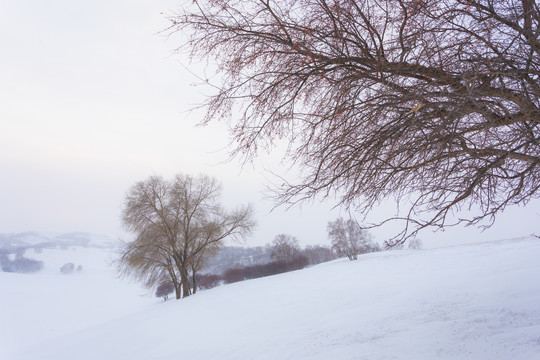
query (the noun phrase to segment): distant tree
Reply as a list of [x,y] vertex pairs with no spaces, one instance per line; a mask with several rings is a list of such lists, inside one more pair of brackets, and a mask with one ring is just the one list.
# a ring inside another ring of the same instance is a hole
[[331,240],[332,248],[338,257],[347,256],[351,260],[356,260],[359,254],[370,252],[372,248],[371,236],[367,230],[361,228],[357,221],[350,219],[346,221],[340,217],[334,221],[330,221],[327,227],[328,235]]
[[75,269],[75,265],[72,263],[66,263],[60,268],[60,272],[66,274],[72,273]]
[[278,234],[274,239],[272,243],[272,250],[271,254],[272,258],[289,263],[293,260],[300,250],[298,239],[291,235],[287,234]]
[[0,263],[1,267],[4,272],[23,273],[31,273],[40,271],[43,267],[43,262],[33,259],[27,258],[19,254],[18,254],[12,262],[7,256],[0,257]]
[[177,299],[191,295],[193,280],[203,264],[206,257],[222,245],[224,238],[241,239],[247,237],[253,229],[252,211],[249,206],[230,211],[224,210],[218,201],[222,189],[215,179],[205,176],[196,177],[185,175],[178,175],[170,181],[154,176],[135,184],[127,194],[122,214],[123,225],[136,236],[134,241],[125,244],[116,263],[121,274],[135,277],[151,289],[166,280],[173,282]]
[[330,261],[336,259],[335,253],[328,247],[324,246],[312,245],[307,245],[302,252],[303,255],[307,257],[310,265],[313,265],[321,263]]
[[167,281],[162,283],[156,288],[156,292],[155,293],[156,297],[163,297],[163,298],[165,302],[168,298],[169,294],[173,293],[175,290],[174,284],[169,281]]
[[0,268],[3,268],[4,264],[8,264],[10,262],[9,255],[10,254],[8,250],[4,249],[0,249]]
[[81,272],[83,270],[83,266],[82,265],[78,265],[76,269],[77,272]]
[[410,249],[417,250],[422,249],[422,247],[423,245],[421,240],[417,238],[413,238],[408,241],[408,248]]
[[8,254],[2,253],[0,253],[0,269],[5,272],[9,272],[10,266],[9,268],[10,260]]
[[[391,214],[386,220],[404,221],[403,230],[394,240],[402,242],[427,226],[444,227],[457,223],[490,225],[496,215],[510,205],[523,204],[540,197],[540,7],[535,0],[271,0],[230,0],[190,1],[171,17],[171,32],[180,31],[184,40],[179,49],[188,51],[192,59],[210,61],[219,72],[207,102],[205,123],[226,119],[230,126],[232,154],[252,159],[261,151],[269,151],[280,139],[289,142],[286,155],[304,176],[296,183],[285,182],[277,190],[279,203],[294,203],[319,196],[328,197],[341,193],[338,203],[366,213],[383,199],[394,198],[404,211]],[[447,215],[472,206],[479,209],[451,220]]]

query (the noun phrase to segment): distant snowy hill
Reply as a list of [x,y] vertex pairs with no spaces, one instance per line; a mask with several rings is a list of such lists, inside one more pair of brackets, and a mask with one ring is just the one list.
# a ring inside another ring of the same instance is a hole
[[[133,360],[172,359],[258,360],[293,359],[335,360],[362,359],[437,359],[536,360],[540,358],[540,239],[521,239],[425,250],[402,250],[367,254],[352,262],[342,259],[294,272],[218,287],[179,301],[163,301],[154,297],[140,297],[143,291],[135,284],[117,279],[107,261],[111,253],[99,248],[77,248],[63,253],[81,256],[76,260],[88,262],[83,272],[64,276],[56,270],[30,275],[0,273],[0,319],[0,358],[8,360],[127,359]],[[63,252],[58,248],[37,253],[46,264]]]
[[0,249],[6,249],[11,250],[19,248],[64,248],[72,246],[104,248],[111,249],[118,245],[118,241],[103,235],[92,234],[88,233],[71,233],[53,234],[34,232],[26,232],[22,233],[14,233],[12,234],[0,233]]

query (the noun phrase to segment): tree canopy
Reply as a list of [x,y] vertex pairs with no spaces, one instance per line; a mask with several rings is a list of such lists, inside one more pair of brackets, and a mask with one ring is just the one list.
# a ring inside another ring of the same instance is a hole
[[357,260],[359,254],[375,251],[377,250],[377,246],[371,241],[371,236],[367,230],[363,229],[357,221],[353,219],[349,219],[345,220],[341,217],[333,221],[328,222],[327,228],[327,232],[332,244],[332,249],[336,254],[339,257],[347,256],[349,260]]
[[202,267],[207,257],[218,249],[226,238],[240,239],[250,235],[254,225],[251,206],[241,207],[231,211],[225,211],[219,202],[221,187],[215,179],[203,175],[196,177],[179,174],[171,180],[166,180],[161,177],[153,176],[137,183],[128,191],[122,212],[123,223],[126,229],[134,234],[134,240],[126,243],[117,262],[118,268],[122,274],[134,277],[144,282],[145,286],[152,288],[166,282],[173,282],[177,299],[188,296],[197,289],[196,274]]
[[294,203],[317,196],[336,197],[339,204],[365,214],[382,200],[390,197],[407,206],[405,211],[382,221],[401,220],[405,222],[404,230],[394,238],[402,242],[424,227],[450,225],[448,214],[476,206],[480,212],[452,221],[457,223],[490,225],[497,214],[509,205],[524,204],[538,196],[540,184],[540,82],[540,9],[533,0],[210,0],[187,2],[179,13],[172,16],[170,31],[183,33],[187,39],[178,49],[189,52],[192,58],[206,60],[218,66],[219,78],[215,93],[207,99],[205,123],[221,118],[228,122],[233,141],[232,153],[252,160],[261,149],[271,149],[277,140],[284,139],[290,144],[286,157],[301,169],[302,180],[288,183],[278,189],[278,203]]

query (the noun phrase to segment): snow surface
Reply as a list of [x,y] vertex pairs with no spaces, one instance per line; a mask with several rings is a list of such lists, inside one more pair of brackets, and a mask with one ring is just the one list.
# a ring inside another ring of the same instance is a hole
[[[140,296],[144,291],[132,283],[114,277],[113,269],[107,266],[106,250],[77,248],[61,255],[61,250],[44,250],[41,255],[46,264],[44,271],[34,275],[0,273],[0,359],[16,360],[111,359],[149,360],[154,359],[322,359],[540,359],[540,239],[521,239],[416,251],[406,250],[367,254],[352,262],[343,259],[290,273],[223,286],[177,301]],[[56,270],[67,259],[84,267],[83,272],[64,276]]]

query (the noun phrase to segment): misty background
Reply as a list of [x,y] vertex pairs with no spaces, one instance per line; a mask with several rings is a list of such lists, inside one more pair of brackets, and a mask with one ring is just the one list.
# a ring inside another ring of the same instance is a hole
[[[229,140],[225,125],[216,122],[207,127],[196,127],[204,114],[199,110],[193,110],[209,91],[192,72],[212,80],[213,74],[202,64],[191,63],[185,55],[173,53],[179,42],[162,31],[168,26],[167,18],[181,3],[175,0],[140,1],[116,0],[73,1],[1,0],[0,5],[0,40],[2,55],[0,59],[0,169],[2,176],[0,191],[0,233],[15,233],[29,231],[52,232],[90,232],[104,235],[113,239],[129,237],[121,229],[120,212],[126,191],[136,182],[155,174],[168,178],[178,173],[211,175],[223,183],[224,206],[231,207],[249,202],[253,204],[258,225],[253,237],[246,245],[262,245],[270,242],[278,233],[288,233],[298,238],[301,244],[329,244],[326,233],[327,222],[348,213],[334,208],[332,202],[311,202],[289,210],[283,207],[271,211],[274,205],[263,193],[266,187],[277,179],[273,174],[285,177],[295,172],[282,163],[279,152],[266,153],[253,164],[244,164],[238,159],[229,160],[226,147]],[[435,233],[425,229],[419,236],[426,247],[458,243],[465,240],[514,238],[539,233],[537,223],[540,218],[540,202],[536,201],[525,207],[510,208],[498,216],[496,224],[484,232],[476,228],[457,228]],[[397,231],[395,226],[371,230],[375,241],[381,243]],[[390,202],[373,211],[374,218],[395,210]]]

